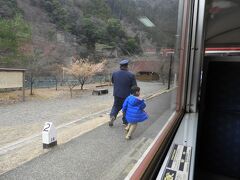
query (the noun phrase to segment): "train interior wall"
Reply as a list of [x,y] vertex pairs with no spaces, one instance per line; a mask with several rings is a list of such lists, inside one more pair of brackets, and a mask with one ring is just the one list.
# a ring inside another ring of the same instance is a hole
[[205,61],[204,64],[200,103],[199,119],[196,162],[195,173],[195,179],[200,180],[231,180],[240,179],[240,62]]

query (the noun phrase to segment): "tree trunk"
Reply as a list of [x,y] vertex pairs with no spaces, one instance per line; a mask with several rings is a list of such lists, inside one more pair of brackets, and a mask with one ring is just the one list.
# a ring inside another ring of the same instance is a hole
[[33,84],[32,79],[30,83],[31,84],[30,88],[31,87],[30,91],[30,95],[33,95]]
[[59,80],[55,79],[55,86],[57,88],[55,88],[57,92],[58,88],[58,81]]
[[33,86],[34,82],[32,73],[31,72],[30,83],[30,95],[33,95]]
[[72,88],[70,88],[70,95],[72,99]]
[[84,83],[81,83],[81,90],[83,90]]

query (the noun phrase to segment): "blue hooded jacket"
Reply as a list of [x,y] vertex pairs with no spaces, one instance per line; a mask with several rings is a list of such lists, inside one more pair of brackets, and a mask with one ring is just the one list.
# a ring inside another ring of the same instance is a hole
[[144,100],[142,100],[136,97],[136,96],[131,95],[127,97],[123,104],[122,111],[127,115],[125,116],[128,123],[136,123],[141,122],[149,118],[147,114],[144,110],[144,109],[146,106]]

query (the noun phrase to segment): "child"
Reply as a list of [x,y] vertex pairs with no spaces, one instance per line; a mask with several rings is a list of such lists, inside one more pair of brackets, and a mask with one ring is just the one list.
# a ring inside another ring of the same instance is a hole
[[147,119],[148,117],[147,113],[143,110],[146,106],[144,100],[139,97],[140,95],[140,88],[136,86],[133,86],[131,90],[132,90],[132,95],[128,96],[124,102],[123,105],[122,109],[123,113],[125,113],[126,116],[125,116],[128,123],[128,125],[125,129],[127,132],[126,138],[127,140],[131,139],[132,134],[135,130],[138,122],[141,122]]

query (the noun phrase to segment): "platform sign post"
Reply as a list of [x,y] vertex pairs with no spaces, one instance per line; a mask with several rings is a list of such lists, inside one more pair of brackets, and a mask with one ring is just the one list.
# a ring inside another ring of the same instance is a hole
[[43,149],[46,149],[54,146],[57,145],[57,138],[56,129],[53,124],[52,122],[45,122],[45,123],[44,127],[42,131],[42,135]]

